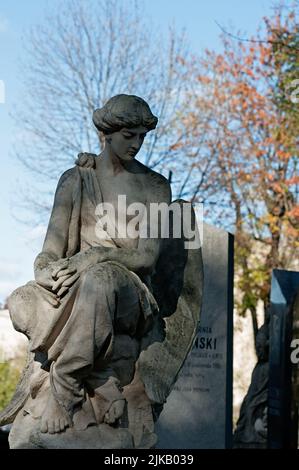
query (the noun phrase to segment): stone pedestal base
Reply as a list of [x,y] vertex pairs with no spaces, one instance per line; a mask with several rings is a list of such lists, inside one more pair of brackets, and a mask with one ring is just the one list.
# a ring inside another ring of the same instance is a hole
[[106,424],[95,425],[89,427],[83,431],[78,431],[73,428],[69,428],[65,431],[61,433],[55,434],[42,433],[39,431],[40,427],[40,419],[34,419],[29,414],[23,415],[22,409],[13,424],[9,437],[9,444],[11,449],[129,449],[134,448],[132,436],[127,429],[115,428]]

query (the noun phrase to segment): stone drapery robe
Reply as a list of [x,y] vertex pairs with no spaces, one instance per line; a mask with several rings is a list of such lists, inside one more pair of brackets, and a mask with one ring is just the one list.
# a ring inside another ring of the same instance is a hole
[[[66,411],[73,413],[77,406],[74,416],[74,425],[83,430],[88,424],[101,422],[111,402],[122,398],[119,387],[128,384],[133,379],[135,363],[139,355],[143,338],[149,336],[155,318],[158,314],[158,307],[148,282],[118,262],[108,261],[95,265],[83,271],[64,297],[57,308],[52,305],[51,300],[56,294],[33,281],[14,291],[9,300],[10,313],[15,328],[28,336],[30,349],[35,355],[35,370],[31,382],[31,392],[24,409],[35,417],[41,416],[46,403],[50,386],[56,398]],[[66,172],[64,178],[72,178],[73,191],[71,209],[65,216],[68,221],[68,233],[59,234],[62,246],[63,257],[69,257],[95,246],[105,246],[121,249],[116,240],[109,235],[104,239],[97,238],[94,225],[99,222],[95,215],[96,206],[103,201],[101,190],[94,169],[76,167]],[[49,225],[47,237],[55,228],[55,218],[59,216],[59,201],[55,201]]]

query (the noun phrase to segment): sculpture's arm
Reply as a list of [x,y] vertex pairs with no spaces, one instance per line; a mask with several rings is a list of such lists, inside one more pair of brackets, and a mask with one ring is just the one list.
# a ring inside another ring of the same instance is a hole
[[58,183],[55,195],[53,207],[45,239],[41,253],[36,257],[34,265],[34,272],[36,281],[47,287],[51,287],[52,285],[51,277],[47,270],[49,264],[59,260],[64,257],[67,246],[68,238],[68,229],[72,208],[72,190],[74,182],[74,178],[72,177],[73,171],[72,169],[65,172],[61,177]]
[[141,239],[138,248],[134,249],[101,247],[102,246],[92,247],[87,250],[79,252],[73,256],[62,265],[57,267],[52,264],[53,268],[51,276],[58,280],[51,284],[52,290],[57,291],[58,296],[62,296],[79,276],[85,270],[99,263],[107,261],[115,261],[121,263],[130,270],[140,274],[149,274],[152,272],[160,252],[160,239]]
[[158,258],[160,251],[160,243],[159,239],[140,239],[138,246],[138,248],[120,248],[98,247],[92,247],[86,255],[89,257],[91,265],[101,262],[108,261],[115,261],[122,264],[132,271],[147,274],[151,274]]

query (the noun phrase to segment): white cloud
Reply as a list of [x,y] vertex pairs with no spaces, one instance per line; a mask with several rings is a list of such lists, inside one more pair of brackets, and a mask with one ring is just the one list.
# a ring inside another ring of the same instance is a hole
[[0,16],[0,33],[4,33],[8,31],[9,26],[9,22],[8,19],[1,15]]

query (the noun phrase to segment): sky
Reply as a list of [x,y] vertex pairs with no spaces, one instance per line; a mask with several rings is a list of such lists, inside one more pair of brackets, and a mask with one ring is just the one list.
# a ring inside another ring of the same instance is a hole
[[[43,24],[46,8],[58,8],[60,0],[0,0],[0,158],[1,170],[0,205],[1,226],[0,233],[0,303],[16,288],[33,278],[33,263],[42,246],[45,227],[31,227],[18,222],[18,209],[16,202],[20,196],[20,187],[25,177],[29,183],[32,177],[13,156],[12,149],[16,139],[22,139],[22,123],[12,119],[16,102],[22,99],[21,90],[22,71],[20,67],[20,58],[27,60],[23,33],[34,24]],[[219,23],[228,29],[235,28],[249,37],[254,34],[263,16],[269,15],[273,10],[273,0],[251,0],[247,2],[239,0],[143,0],[144,15],[151,18],[154,24],[164,31],[171,25],[175,25],[177,29],[185,29],[192,50],[198,54],[206,48],[221,50]],[[125,4],[128,0],[117,0]]]

